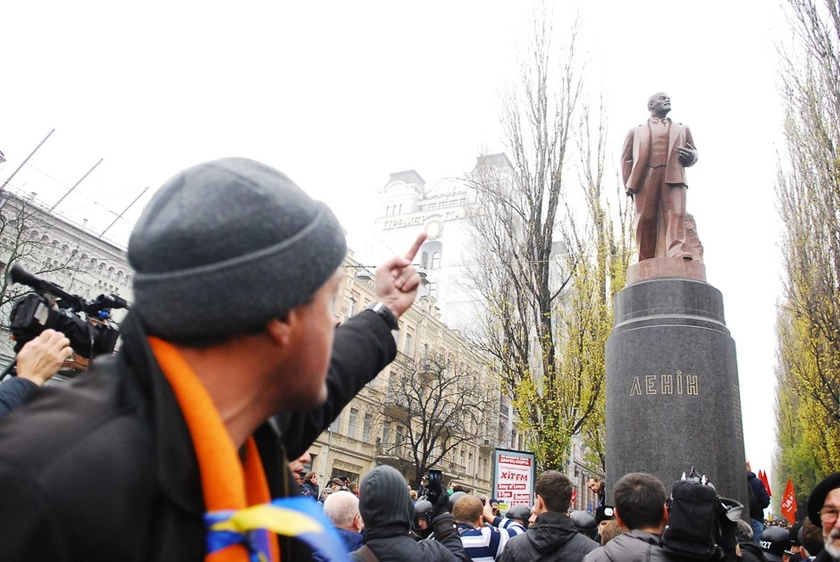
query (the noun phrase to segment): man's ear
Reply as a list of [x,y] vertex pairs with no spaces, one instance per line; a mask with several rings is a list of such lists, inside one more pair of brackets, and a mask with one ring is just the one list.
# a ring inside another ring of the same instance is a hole
[[614,507],[613,512],[616,521],[620,527],[624,529],[628,529],[627,527],[621,518],[618,509]]
[[663,507],[663,512],[662,523],[663,527],[668,525],[669,521],[669,511],[667,502],[666,502]]
[[285,347],[290,342],[294,320],[294,311],[290,311],[285,318],[281,319],[276,318],[271,320],[266,323],[265,331],[277,346]]

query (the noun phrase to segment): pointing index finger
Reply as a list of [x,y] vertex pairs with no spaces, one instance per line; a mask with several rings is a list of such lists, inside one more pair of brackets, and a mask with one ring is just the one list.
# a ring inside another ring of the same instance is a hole
[[426,239],[426,233],[420,233],[417,238],[405,256],[407,260],[412,261],[416,255],[423,243]]

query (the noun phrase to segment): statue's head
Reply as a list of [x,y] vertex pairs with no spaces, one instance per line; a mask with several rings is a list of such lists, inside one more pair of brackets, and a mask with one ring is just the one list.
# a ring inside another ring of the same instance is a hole
[[648,109],[653,116],[664,117],[671,109],[670,97],[665,92],[658,92],[652,95],[651,95],[648,101]]

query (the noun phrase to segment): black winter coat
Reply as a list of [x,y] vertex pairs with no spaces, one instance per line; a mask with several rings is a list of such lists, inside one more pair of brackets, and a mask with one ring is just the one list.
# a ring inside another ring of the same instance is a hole
[[740,542],[741,556],[741,560],[744,562],[767,562],[762,550],[755,542]]
[[[459,535],[455,533],[439,541],[435,539],[429,539],[417,541],[407,534],[400,536],[382,537],[366,541],[365,545],[369,547],[380,562],[456,562],[464,560],[469,560],[464,553]],[[457,556],[453,551],[460,549],[461,557]],[[357,555],[353,554],[355,559],[360,559]]]
[[578,562],[583,560],[586,554],[600,547],[598,543],[578,533],[571,519],[565,514],[553,512],[546,512],[539,515],[535,523],[528,528],[526,532],[510,539],[501,554],[497,559],[498,562]]
[[825,549],[818,554],[814,560],[814,562],[836,562],[837,559],[833,558]]
[[747,471],[748,495],[748,505],[751,519],[764,520],[763,510],[769,506],[770,502],[770,497],[762,481],[752,472]]
[[[7,416],[0,424],[0,561],[31,561],[69,562],[154,561],[202,562],[205,554],[204,505],[197,461],[187,427],[173,393],[155,361],[138,321],[130,313],[121,327],[124,343],[119,358],[99,361],[96,367],[69,384],[37,390],[28,404]],[[344,405],[396,355],[394,340],[385,322],[373,312],[362,312],[337,330],[328,380],[329,400],[322,408],[308,413],[279,416],[260,427],[254,434],[273,498],[299,494],[283,455],[284,444],[290,451],[304,451]],[[309,560],[309,549],[296,541],[280,540],[284,560]],[[291,427],[281,437],[280,428]]]

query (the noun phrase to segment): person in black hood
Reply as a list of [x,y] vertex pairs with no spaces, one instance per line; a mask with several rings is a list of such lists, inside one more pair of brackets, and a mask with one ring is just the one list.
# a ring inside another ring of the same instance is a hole
[[598,543],[578,533],[572,519],[566,514],[571,504],[572,484],[566,476],[556,471],[547,471],[540,475],[535,486],[536,499],[533,511],[537,516],[536,521],[530,525],[526,532],[510,539],[497,561],[502,562],[558,561],[571,562],[578,562],[583,560],[586,554],[599,547]]
[[363,549],[369,549],[380,562],[400,561],[411,562],[470,562],[462,545],[454,517],[446,511],[448,507],[448,498],[445,493],[435,507],[435,517],[431,520],[435,538],[417,541],[408,534],[416,512],[401,472],[387,465],[380,465],[367,474],[361,484],[359,510],[365,524],[363,546],[352,554],[355,560],[366,560]]

